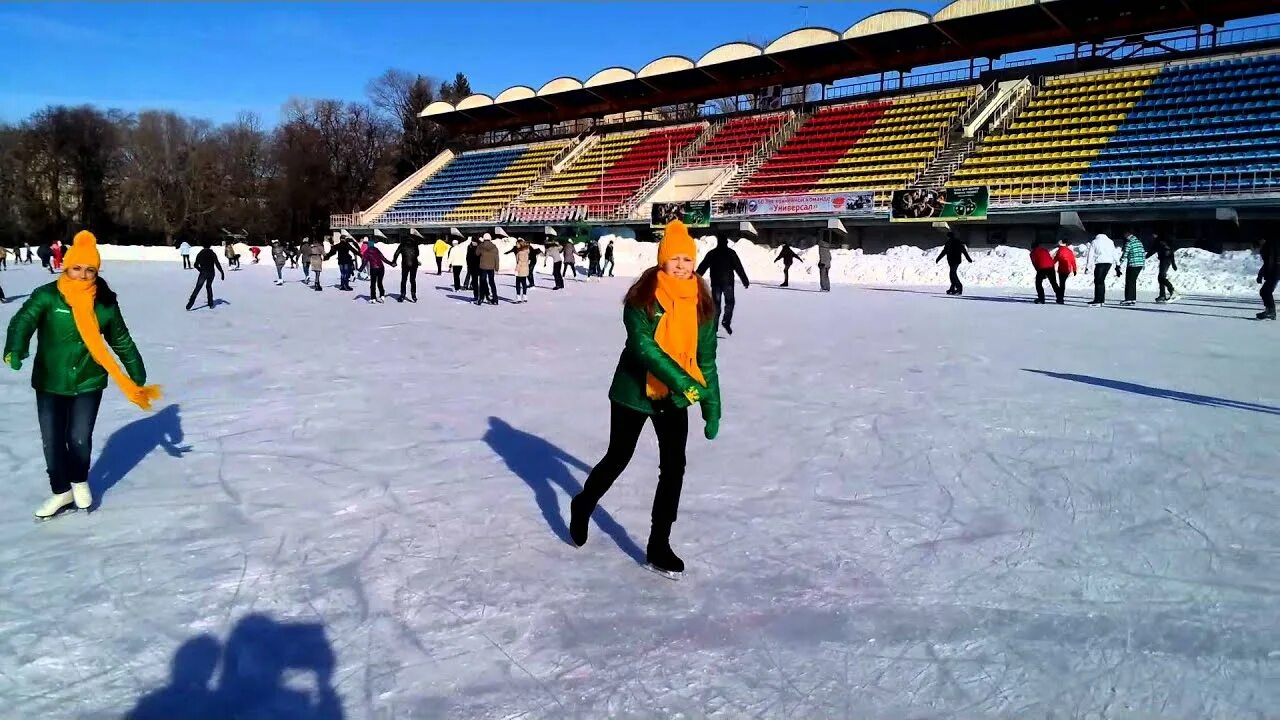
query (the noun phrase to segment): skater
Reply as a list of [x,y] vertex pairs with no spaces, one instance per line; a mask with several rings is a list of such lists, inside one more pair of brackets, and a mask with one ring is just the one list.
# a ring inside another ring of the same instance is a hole
[[29,265],[34,263],[33,249],[31,245],[27,245],[26,247],[25,262]]
[[94,426],[109,376],[131,402],[146,410],[161,397],[160,387],[146,385],[145,365],[123,319],[116,295],[98,274],[101,262],[94,235],[87,231],[78,232],[65,257],[67,269],[56,281],[35,289],[9,323],[3,357],[5,364],[17,371],[28,356],[31,337],[38,332],[38,344],[31,374],[51,494],[35,511],[36,519],[50,519],[71,507],[86,510],[94,503],[88,480]]
[[548,261],[552,263],[554,283],[553,289],[558,290],[564,288],[564,271],[562,258],[563,248],[559,243],[553,241],[548,244],[545,254]]
[[307,254],[310,269],[314,276],[314,281],[313,290],[318,292],[322,290],[320,278],[323,267],[325,256],[323,241],[318,239],[310,242]]
[[588,277],[601,277],[601,252],[598,241],[593,241],[588,244],[587,255],[589,263],[588,272]]
[[949,266],[950,286],[946,295],[963,295],[963,284],[958,275],[958,269],[962,261],[973,262],[967,251],[967,246],[952,232],[948,232],[946,240],[940,253],[936,259],[935,264],[946,258]]
[[179,246],[180,257],[181,256],[184,270],[191,269],[192,267],[190,254],[191,254],[192,247],[185,239]]
[[1059,293],[1059,289],[1054,270],[1055,263],[1050,253],[1036,240],[1033,244],[1030,254],[1030,259],[1036,274],[1035,281],[1037,296],[1034,304],[1045,304],[1046,300],[1043,282],[1048,279],[1056,298]]
[[782,261],[784,269],[784,280],[779,287],[789,287],[789,274],[793,261],[799,261],[803,265],[803,260],[794,251],[788,243],[783,243],[780,253],[774,262]]
[[345,291],[353,291],[350,282],[355,272],[357,255],[359,251],[350,239],[343,237],[333,244],[325,259],[330,259],[337,255],[340,274],[339,289]]
[[288,259],[289,251],[279,239],[273,239],[271,243],[272,259],[277,272],[277,279],[274,284],[277,286],[282,286],[286,283],[283,279],[283,269]]
[[1274,291],[1280,279],[1280,242],[1273,238],[1263,240],[1260,249],[1262,264],[1256,281],[1262,285],[1260,296],[1264,305],[1264,310],[1255,316],[1259,320],[1276,320],[1276,307],[1274,299]]
[[830,285],[829,272],[832,262],[830,243],[826,237],[820,237],[818,244],[819,259],[818,264],[820,279],[820,289],[824,292],[830,292],[831,288]]
[[478,274],[475,280],[477,289],[476,294],[476,305],[485,300],[492,305],[498,305],[498,299],[495,275],[499,267],[500,253],[498,248],[488,233],[485,233],[477,250],[477,262]]
[[52,272],[61,272],[63,263],[63,257],[64,249],[63,244],[59,241],[55,241],[51,247],[51,264]]
[[576,261],[578,257],[576,246],[572,240],[566,240],[563,242],[562,255],[563,261],[565,264],[565,270],[564,275],[567,279],[568,272],[572,271],[574,278],[578,279],[578,274],[576,270]]
[[729,246],[727,237],[719,237],[715,248],[709,251],[696,271],[699,276],[704,276],[710,270],[710,285],[714,304],[722,325],[728,334],[732,335],[732,322],[735,303],[735,274],[741,281],[745,290],[750,284],[738,254]]
[[531,288],[535,286],[535,269],[537,260],[542,251],[539,247],[527,242],[529,249],[529,262],[527,275],[528,287]]
[[1160,235],[1153,235],[1154,248],[1146,254],[1147,259],[1154,255],[1158,258],[1158,273],[1159,295],[1154,302],[1161,303],[1172,302],[1178,297],[1174,287],[1167,277],[1170,269],[1177,271],[1176,259],[1173,247],[1169,241]]
[[365,246],[362,255],[362,259],[368,272],[370,287],[368,303],[383,303],[386,295],[384,285],[385,266],[389,264],[394,268],[397,263],[388,260],[374,242],[370,240]]
[[715,307],[706,284],[694,272],[697,248],[683,223],[675,221],[667,225],[658,249],[658,264],[645,271],[629,290],[624,301],[623,322],[628,336],[609,391],[611,405],[609,449],[589,475],[581,492],[571,502],[570,536],[573,543],[581,547],[588,538],[588,521],[598,503],[629,464],[646,421],[652,421],[659,445],[659,477],[651,514],[651,529],[646,552],[647,563],[665,573],[682,573],[685,564],[670,548],[670,530],[677,517],[684,472],[689,425],[688,406],[700,403],[707,440],[717,437],[721,413],[720,392],[716,362]]
[[224,255],[228,262],[228,268],[232,270],[239,269],[239,264],[238,260],[239,256],[236,252],[233,241],[227,241],[224,245]]
[[453,288],[455,292],[463,290],[462,281],[462,272],[466,262],[467,250],[466,243],[454,239],[447,256],[453,275]]
[[1086,266],[1093,269],[1094,285],[1094,298],[1089,307],[1099,307],[1105,304],[1106,282],[1108,274],[1113,265],[1117,263],[1117,249],[1114,243],[1106,234],[1098,233],[1089,245],[1086,255]]
[[607,274],[610,278],[614,276],[614,243],[609,240],[604,249],[602,270],[607,269]]
[[37,253],[41,261],[42,267],[49,270],[50,274],[53,273],[51,260],[52,258],[52,244],[41,244],[38,249]]
[[479,270],[479,245],[484,240],[473,240],[468,236],[468,244],[466,254],[466,273],[463,285],[463,290],[470,290],[474,293],[477,293],[476,282],[478,278]]
[[250,252],[252,256],[252,264],[259,264],[260,260],[260,254],[261,248],[255,245],[250,247]]
[[[403,302],[407,297],[412,303],[417,303],[416,274],[418,270],[420,248],[416,241],[410,236],[398,244],[391,261],[393,268],[402,256],[404,259],[401,268],[401,282],[398,302]],[[407,286],[411,290],[411,294],[406,295]]]
[[225,273],[208,241],[204,241],[203,248],[197,255],[194,266],[198,273],[198,279],[186,305],[186,311],[191,310],[198,295],[203,287],[206,291],[208,308],[214,309],[214,300],[212,286],[215,268],[225,283]]
[[435,242],[433,247],[437,268],[437,276],[441,275],[443,271],[443,264],[446,256],[449,252],[451,247],[442,237]]
[[[1129,306],[1136,305],[1137,285],[1138,279],[1144,267],[1146,255],[1145,249],[1140,239],[1132,232],[1128,232],[1126,239],[1126,244],[1121,257],[1125,265],[1125,281],[1124,300],[1120,305]],[[1117,275],[1121,273],[1118,265],[1116,265]]]
[[7,269],[7,265],[8,249],[2,245],[0,245],[0,270]]
[[519,238],[514,248],[515,260],[515,275],[516,303],[527,303],[527,290],[529,286],[529,280],[532,273],[531,256],[531,248],[529,242]]
[[1061,238],[1058,244],[1059,246],[1054,256],[1054,261],[1058,274],[1058,284],[1056,290],[1056,304],[1065,304],[1065,293],[1068,275],[1077,275],[1077,264],[1075,255],[1066,238]]
[[301,253],[301,244],[294,242],[290,242],[288,248],[290,265],[290,269],[297,269]]

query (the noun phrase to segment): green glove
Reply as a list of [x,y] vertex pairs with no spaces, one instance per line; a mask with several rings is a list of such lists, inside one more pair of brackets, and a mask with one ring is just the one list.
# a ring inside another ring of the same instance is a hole
[[719,418],[710,418],[705,420],[704,430],[704,434],[707,440],[713,440],[717,437],[719,428]]
[[12,354],[8,354],[4,356],[4,362],[16,371],[20,370],[22,366],[22,359]]

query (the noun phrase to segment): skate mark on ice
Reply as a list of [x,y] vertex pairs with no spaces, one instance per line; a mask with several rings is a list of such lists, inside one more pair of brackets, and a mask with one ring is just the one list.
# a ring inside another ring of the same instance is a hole
[[[518,430],[500,418],[490,417],[488,430],[483,439],[503,460],[509,469],[531,487],[544,518],[555,535],[567,544],[571,544],[567,523],[562,514],[556,487],[571,497],[581,491],[581,485],[570,473],[571,468],[586,472],[592,469],[580,460],[551,443],[535,435]],[[592,517],[598,527],[609,536],[622,551],[638,563],[645,563],[645,553],[613,517],[601,508],[597,508]]]
[[1243,410],[1280,416],[1280,407],[1165,389],[1123,381],[1071,373],[1060,373],[1049,371],[1023,368],[1023,371],[1056,378],[1158,398],[1172,400],[1201,406]]
[[104,496],[122,479],[132,471],[158,446],[172,457],[181,459],[192,448],[181,445],[185,438],[179,404],[171,404],[160,411],[125,425],[110,436],[97,460],[90,471],[89,482],[94,499],[90,511],[96,510],[101,506]]

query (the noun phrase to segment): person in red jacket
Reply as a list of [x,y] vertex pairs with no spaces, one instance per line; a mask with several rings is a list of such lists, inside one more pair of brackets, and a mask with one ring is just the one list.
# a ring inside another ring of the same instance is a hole
[[1057,279],[1054,274],[1054,258],[1037,240],[1030,251],[1030,258],[1033,266],[1036,271],[1036,285],[1037,295],[1036,304],[1044,304],[1046,300],[1043,283],[1047,278],[1056,295],[1058,291]]
[[1066,238],[1060,238],[1059,246],[1054,256],[1054,261],[1057,268],[1058,282],[1056,290],[1056,304],[1065,304],[1065,291],[1068,275],[1077,275],[1077,263],[1075,255]]

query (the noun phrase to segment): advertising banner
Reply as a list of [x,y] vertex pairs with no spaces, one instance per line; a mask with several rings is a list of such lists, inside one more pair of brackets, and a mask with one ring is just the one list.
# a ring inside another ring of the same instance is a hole
[[661,228],[673,220],[680,219],[690,228],[706,228],[710,226],[711,212],[711,204],[709,200],[701,201],[671,202],[653,202],[651,213],[651,228]]
[[891,204],[891,222],[933,222],[986,220],[989,198],[988,186],[969,187],[938,189],[918,189],[894,191]]
[[721,214],[729,216],[766,216],[789,215],[838,214],[857,212],[869,212],[873,210],[874,193],[870,191],[857,191],[844,193],[812,194],[736,199],[723,203],[721,207]]

